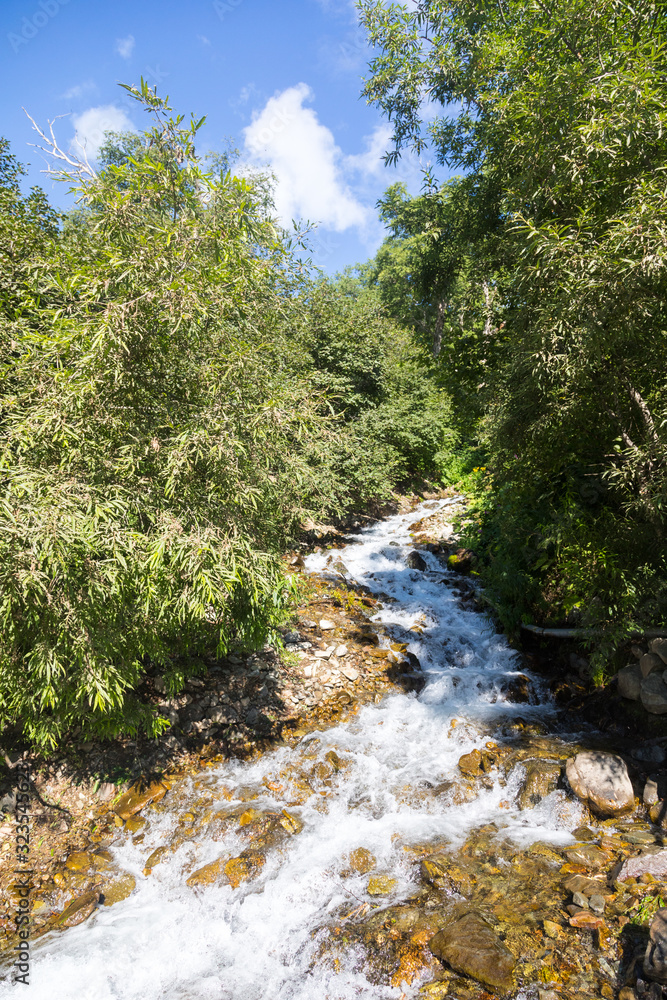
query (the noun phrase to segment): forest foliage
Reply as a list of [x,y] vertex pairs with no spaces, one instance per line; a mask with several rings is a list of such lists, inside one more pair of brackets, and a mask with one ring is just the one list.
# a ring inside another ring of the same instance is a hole
[[53,745],[67,732],[104,735],[124,731],[160,732],[166,721],[140,702],[135,691],[148,670],[162,674],[170,691],[201,666],[201,655],[261,646],[287,618],[293,597],[279,558],[306,518],[339,512],[373,497],[387,497],[399,478],[432,467],[434,453],[446,447],[447,402],[410,335],[385,317],[375,294],[350,279],[346,288],[309,277],[291,239],[274,224],[264,179],[236,177],[219,158],[210,164],[194,150],[200,121],[187,122],[145,86],[129,91],[153,116],[153,125],[141,136],[110,136],[97,169],[65,167],[78,199],[76,210],[59,216],[38,189],[21,194],[21,169],[4,142],[0,150],[0,401],[2,428],[0,442],[0,729],[17,726],[35,745]]
[[646,0],[631,5],[620,0],[421,0],[407,5],[365,0],[358,5],[375,52],[364,92],[391,120],[395,133],[389,161],[407,150],[432,155],[460,177],[443,185],[428,184],[421,198],[411,200],[399,186],[390,190],[382,206],[391,231],[368,276],[392,314],[431,342],[458,416],[467,426],[468,439],[484,449],[483,474],[475,473],[477,522],[469,537],[486,554],[481,570],[489,597],[512,632],[521,621],[592,626],[613,637],[667,621],[667,281],[665,241],[667,222],[667,41],[664,5]]
[[378,205],[388,235],[373,259],[335,280],[317,276],[308,266],[306,233],[286,233],[274,218],[270,175],[236,176],[231,155],[202,156],[195,147],[203,120],[184,120],[148,87],[127,88],[153,121],[140,135],[109,135],[96,168],[64,160],[77,208],[59,214],[38,188],[23,193],[21,167],[0,139],[0,731],[12,730],[45,749],[69,734],[157,733],[168,724],[136,695],[147,672],[162,675],[173,693],[207,656],[262,646],[287,619],[294,595],[279,562],[306,520],[348,511],[385,497],[412,475],[452,481],[466,471],[472,503],[467,539],[477,551],[486,594],[508,632],[516,632],[521,621],[589,626],[612,639],[667,621],[667,271],[667,130],[665,13],[651,0],[418,0],[409,4],[359,0],[360,17],[376,50],[363,91],[394,125],[393,161],[406,149],[434,158],[456,176],[442,184],[429,167],[419,196],[392,184]]

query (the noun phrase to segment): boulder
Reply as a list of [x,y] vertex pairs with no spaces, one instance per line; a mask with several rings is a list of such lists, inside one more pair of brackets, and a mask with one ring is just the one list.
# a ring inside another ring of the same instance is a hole
[[651,979],[663,983],[667,983],[667,908],[661,908],[656,913],[651,923],[649,931],[649,940],[646,951],[643,965],[644,973]]
[[523,810],[532,808],[548,795],[556,789],[561,773],[561,764],[542,760],[525,761],[526,777],[518,800],[519,808]]
[[654,654],[660,657],[664,664],[667,664],[667,638],[654,638],[649,644],[649,651]]
[[428,568],[426,562],[420,554],[415,551],[411,551],[406,558],[406,563],[409,568],[424,571]]
[[566,762],[566,775],[573,792],[596,813],[601,816],[607,817],[631,810],[634,805],[634,793],[625,763],[618,755],[597,751],[581,752]]
[[449,555],[447,561],[447,565],[449,569],[464,574],[469,573],[475,561],[475,557],[473,552],[467,549],[459,548],[456,552]]
[[645,874],[653,875],[657,879],[662,880],[667,877],[667,848],[652,854],[647,854],[631,858],[625,860],[617,877],[620,882],[624,881],[629,878],[636,879]]
[[482,916],[470,910],[451,922],[434,936],[429,943],[430,951],[457,972],[472,977],[484,985],[493,989],[509,990],[513,987],[514,956],[498,937],[493,929]]
[[664,669],[665,665],[661,657],[654,653],[650,652],[642,655],[639,661],[639,665],[641,670],[642,676],[646,678],[654,671],[659,670],[661,673]]
[[618,683],[618,690],[620,695],[629,700],[638,701],[640,696],[642,677],[641,669],[638,663],[634,663],[624,667],[617,673]]
[[649,714],[661,715],[667,713],[667,685],[660,674],[653,673],[642,680],[640,695],[641,702],[643,706]]

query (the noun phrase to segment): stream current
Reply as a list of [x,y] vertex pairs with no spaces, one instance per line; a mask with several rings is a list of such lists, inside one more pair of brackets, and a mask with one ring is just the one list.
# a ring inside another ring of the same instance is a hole
[[[88,921],[63,933],[53,932],[33,944],[30,1000],[374,1000],[416,996],[424,979],[396,985],[379,982],[369,971],[367,955],[358,940],[327,962],[327,943],[344,910],[367,912],[409,899],[420,888],[413,845],[444,844],[453,857],[474,830],[494,823],[498,838],[521,849],[537,841],[561,846],[575,842],[570,832],[580,822],[579,807],[556,789],[531,810],[519,810],[516,799],[523,773],[520,763],[504,778],[491,770],[474,800],[455,803],[438,789],[459,778],[458,758],[496,737],[516,718],[548,722],[554,710],[539,678],[530,676],[534,704],[513,704],[506,695],[511,681],[523,673],[516,655],[484,614],[462,608],[444,580],[453,578],[433,554],[423,550],[426,571],[408,568],[409,525],[452,502],[432,501],[409,513],[390,517],[352,537],[338,553],[353,580],[384,596],[373,617],[399,642],[410,636],[409,649],[418,657],[427,682],[419,694],[392,694],[379,703],[364,707],[346,723],[306,735],[296,747],[282,746],[252,762],[230,761],[177,784],[159,807],[148,811],[143,842],[134,845],[129,835],[113,846],[114,865],[136,877],[137,889],[124,901],[98,909]],[[219,882],[194,889],[186,885],[188,874],[222,856],[235,857],[246,845],[236,826],[212,840],[205,826],[195,835],[175,839],[185,808],[195,813],[202,803],[220,809],[248,804],[257,810],[287,810],[304,825],[300,832],[266,849],[265,862],[255,877],[235,887]],[[374,857],[373,875],[386,879],[381,897],[368,894],[369,874],[350,869],[349,857],[361,847]],[[301,776],[334,750],[341,765],[319,788],[313,778],[305,793]],[[147,877],[142,873],[148,854],[164,843],[176,846]],[[327,553],[309,555],[306,566],[311,573],[325,573]],[[22,984],[0,984],[1,998],[26,996]]]

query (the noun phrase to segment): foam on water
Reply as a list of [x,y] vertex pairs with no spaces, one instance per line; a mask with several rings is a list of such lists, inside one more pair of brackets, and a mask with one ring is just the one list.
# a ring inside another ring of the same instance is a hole
[[[517,766],[503,786],[497,778],[472,801],[455,807],[445,795],[418,793],[458,775],[457,760],[514,715],[545,718],[552,710],[537,678],[530,678],[539,703],[515,705],[506,700],[507,685],[519,672],[515,654],[482,614],[460,609],[450,589],[441,582],[449,575],[433,555],[423,551],[427,572],[407,568],[410,523],[443,507],[449,501],[437,501],[409,514],[392,517],[359,534],[338,554],[354,580],[390,597],[375,617],[404,641],[404,632],[417,623],[423,634],[409,633],[411,651],[419,657],[428,682],[420,695],[394,695],[363,709],[351,722],[305,737],[295,750],[284,746],[252,763],[230,762],[197,779],[198,788],[174,790],[160,810],[152,811],[144,842],[134,846],[129,838],[113,849],[118,868],[136,875],[137,889],[126,901],[101,909],[79,927],[49,935],[33,946],[30,1000],[369,1000],[415,995],[417,988],[372,985],[364,972],[364,954],[353,946],[335,973],[317,955],[343,903],[352,908],[365,900],[368,877],[349,873],[346,856],[357,847],[367,848],[377,858],[377,872],[395,878],[396,886],[386,903],[403,899],[417,888],[412,855],[405,847],[435,841],[461,845],[472,829],[494,821],[501,836],[524,846],[536,840],[567,843],[580,818],[577,807],[555,791],[534,809],[521,812],[514,803],[524,771]],[[292,812],[304,822],[304,830],[270,850],[260,875],[235,890],[224,884],[193,890],[184,884],[189,872],[221,856],[235,857],[246,845],[234,830],[216,842],[202,834],[185,842],[146,877],[142,873],[149,852],[170,840],[180,820],[177,806],[205,790],[222,809],[234,806],[222,789],[255,790],[254,808],[281,809],[297,797],[289,781],[334,748],[344,766]],[[0,983],[0,998],[24,996],[22,984]],[[326,553],[307,558],[309,571],[326,572]],[[266,781],[283,790],[270,793]],[[453,718],[466,721],[452,730]]]

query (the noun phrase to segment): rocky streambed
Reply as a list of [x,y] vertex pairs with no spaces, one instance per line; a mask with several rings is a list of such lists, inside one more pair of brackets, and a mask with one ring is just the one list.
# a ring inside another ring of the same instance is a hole
[[[33,942],[30,997],[101,1000],[337,1000],[423,997],[480,1000],[496,996],[533,999],[662,997],[661,977],[667,978],[663,892],[667,897],[667,847],[662,845],[667,796],[660,769],[666,755],[658,746],[610,745],[607,738],[558,713],[541,678],[526,671],[515,653],[468,600],[468,589],[428,537],[447,535],[452,502],[439,499],[412,513],[393,516],[349,539],[341,549],[308,556],[304,571],[377,594],[378,603],[368,610],[375,636],[360,619],[365,666],[352,657],[340,621],[304,618],[288,642],[295,662],[288,702],[311,709],[311,726],[284,730],[282,743],[250,759],[214,760],[196,774],[146,777],[116,802],[78,850],[71,850],[36,903],[50,915],[33,914],[40,934]],[[0,997],[25,996],[6,959]],[[338,710],[316,719],[320,705],[338,698]],[[365,698],[354,688],[366,668]],[[407,691],[390,685],[391,670]]]

